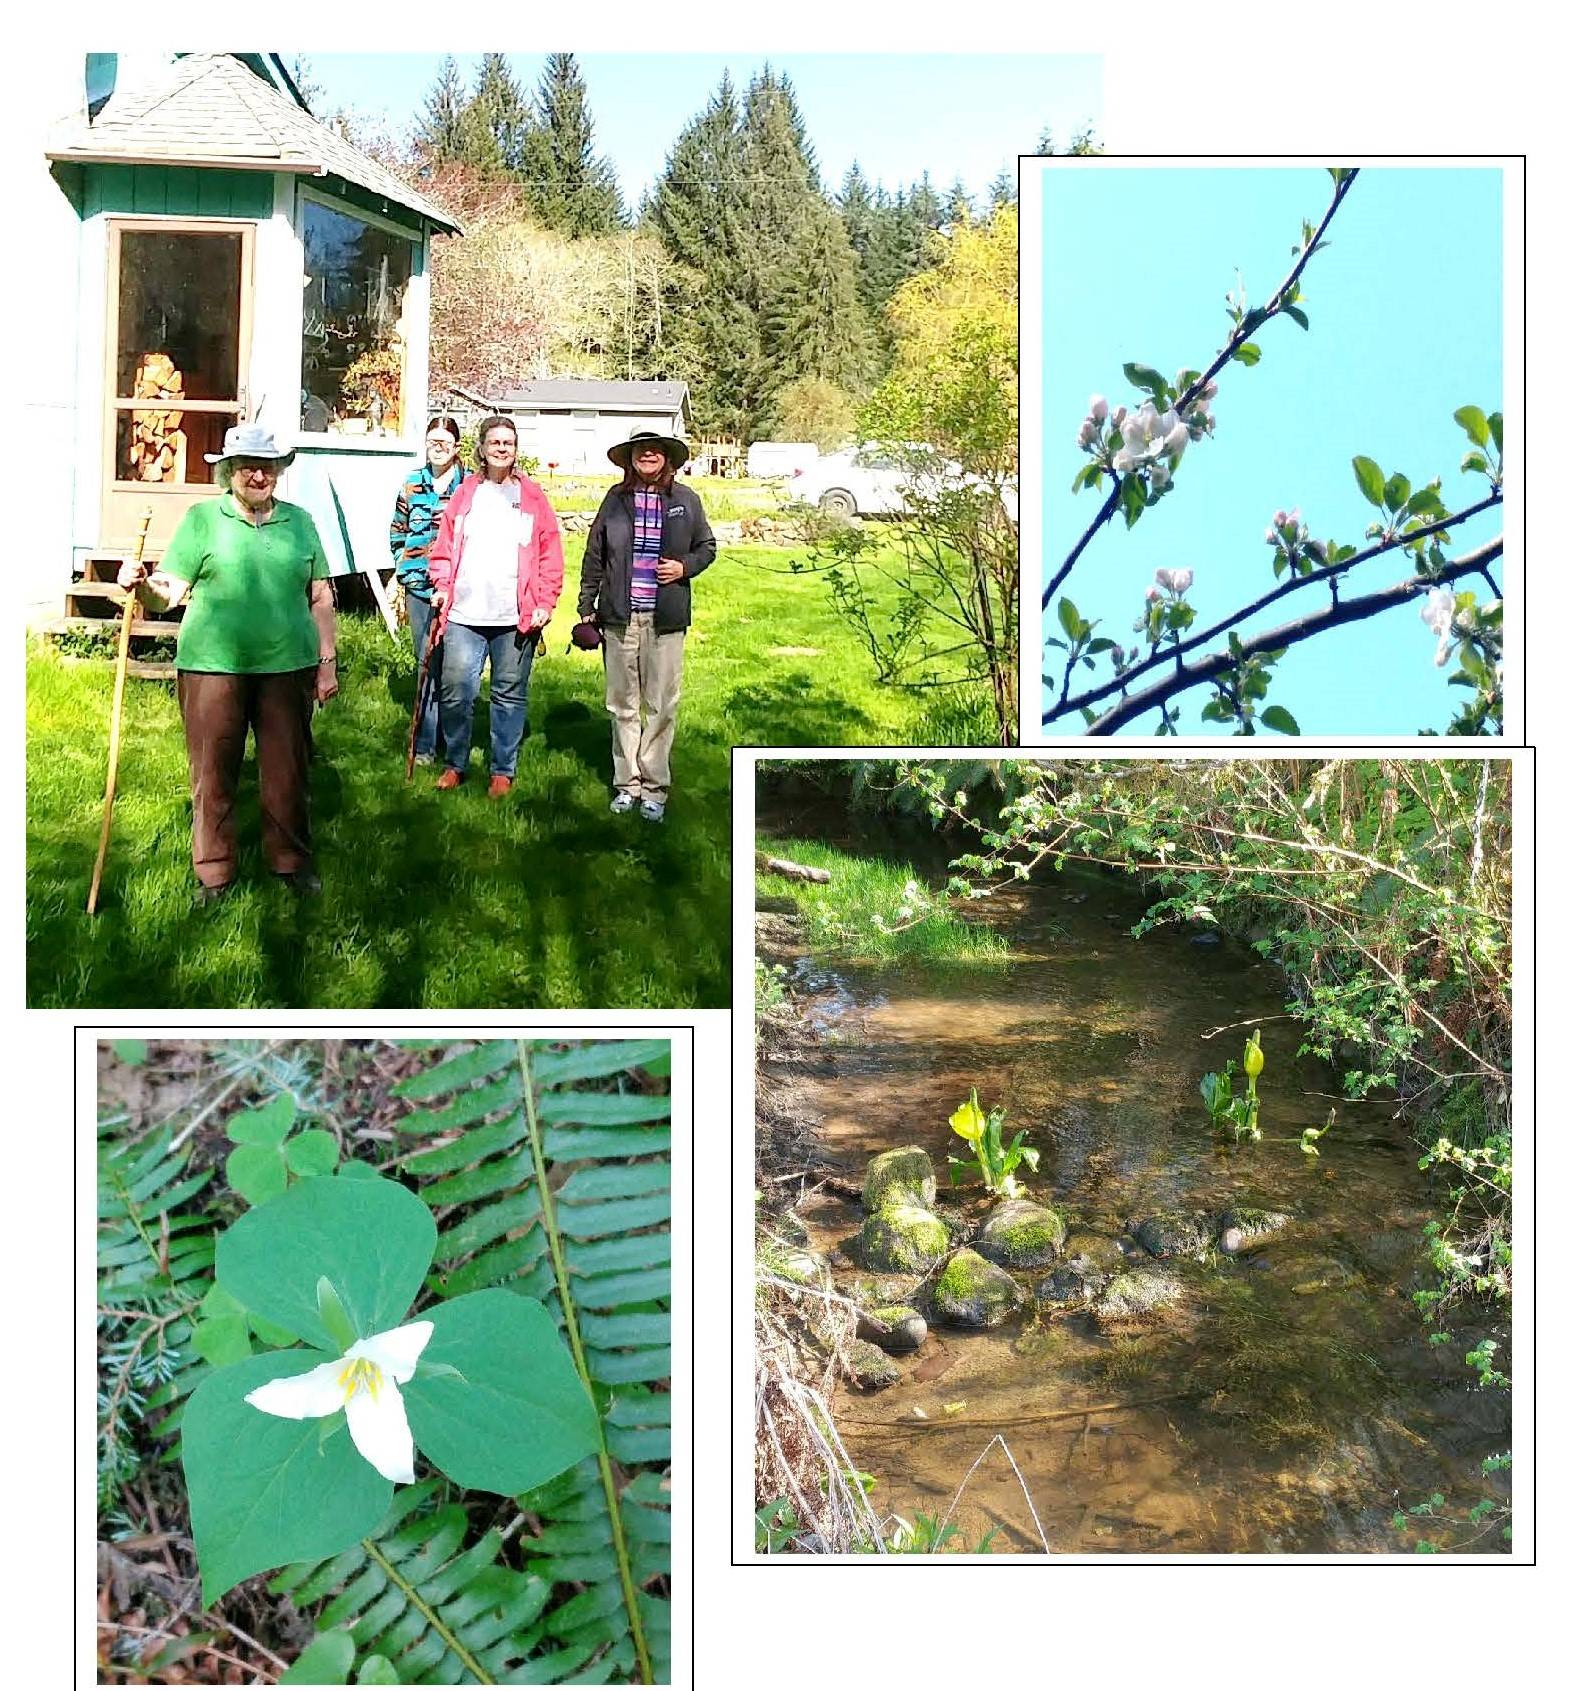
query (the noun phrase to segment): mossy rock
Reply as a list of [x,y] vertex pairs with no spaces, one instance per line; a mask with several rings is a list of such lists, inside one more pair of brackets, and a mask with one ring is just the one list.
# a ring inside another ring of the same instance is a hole
[[1042,1267],[1055,1262],[1066,1236],[1066,1224],[1057,1212],[1029,1200],[1013,1199],[1004,1203],[991,1212],[983,1225],[975,1242],[976,1251],[991,1261],[1011,1269]]
[[1125,1265],[1125,1253],[1117,1239],[1108,1233],[1085,1227],[1071,1227],[1060,1249],[1060,1261],[1070,1263],[1079,1258],[1084,1260],[1093,1268],[1104,1273],[1116,1272]]
[[863,1200],[865,1210],[872,1214],[899,1200],[929,1208],[937,1197],[937,1184],[931,1159],[926,1151],[913,1146],[897,1148],[877,1155],[870,1160],[865,1174]]
[[1162,1212],[1139,1222],[1132,1230],[1136,1241],[1153,1257],[1199,1257],[1210,1247],[1213,1241],[1212,1218],[1200,1212]]
[[780,1279],[802,1286],[820,1286],[827,1278],[827,1265],[822,1257],[811,1251],[792,1245],[783,1245],[772,1242],[760,1251],[758,1260],[762,1269]]
[[896,1304],[868,1309],[859,1321],[857,1336],[892,1354],[904,1354],[918,1350],[927,1338],[927,1323],[919,1311],[910,1305]]
[[892,1203],[866,1219],[858,1236],[859,1258],[864,1267],[876,1273],[920,1273],[937,1263],[949,1247],[949,1234],[943,1223],[928,1210],[912,1201]]
[[897,1383],[901,1377],[901,1369],[877,1346],[861,1340],[854,1340],[848,1348],[848,1362],[852,1378],[857,1387],[866,1392],[879,1391]]
[[1092,1304],[1092,1312],[1100,1327],[1108,1328],[1148,1325],[1180,1306],[1184,1296],[1183,1287],[1175,1277],[1165,1272],[1148,1268],[1128,1271],[1112,1276]]
[[1217,1232],[1220,1247],[1224,1254],[1235,1255],[1278,1233],[1289,1224],[1292,1218],[1286,1213],[1248,1206],[1232,1206],[1222,1211],[1217,1220]]
[[1024,1290],[1005,1270],[968,1248],[962,1248],[952,1256],[933,1289],[932,1302],[935,1315],[953,1326],[975,1329],[989,1329],[999,1325],[1021,1309],[1027,1299]]

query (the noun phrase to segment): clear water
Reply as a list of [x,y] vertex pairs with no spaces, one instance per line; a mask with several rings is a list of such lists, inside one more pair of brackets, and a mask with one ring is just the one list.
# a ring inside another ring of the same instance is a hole
[[[850,1454],[878,1482],[873,1495],[885,1513],[943,1515],[990,1437],[1004,1435],[1054,1552],[1348,1552],[1410,1549],[1389,1526],[1394,1507],[1442,1491],[1465,1507],[1506,1479],[1479,1480],[1480,1459],[1511,1444],[1504,1397],[1468,1387],[1463,1332],[1444,1354],[1429,1346],[1408,1294],[1423,1281],[1423,1226],[1437,1196],[1390,1104],[1343,1102],[1333,1068],[1298,1056],[1299,1025],[1286,1018],[1282,977],[1243,945],[1197,946],[1187,930],[1129,937],[1143,904],[1127,881],[1069,872],[989,902],[988,918],[1008,931],[1015,955],[1003,965],[934,969],[798,969],[830,1058],[808,1086],[826,1149],[857,1183],[867,1157],[896,1145],[921,1144],[939,1169],[961,1146],[946,1121],[972,1084],[1042,1151],[1030,1191],[1079,1226],[1118,1236],[1129,1222],[1161,1209],[1218,1210],[1233,1201],[1291,1212],[1294,1226],[1241,1258],[1174,1266],[1187,1290],[1183,1313],[1148,1331],[1111,1336],[1079,1314],[1010,1325],[987,1335],[936,1331],[896,1385],[875,1395],[846,1390],[835,1407]],[[992,1530],[994,1551],[1042,1549],[1020,1483],[997,1447],[970,1478],[954,1515],[968,1548]],[[1260,1144],[1238,1146],[1213,1134],[1197,1090],[1200,1076],[1240,1050],[1250,1027],[1259,1026],[1265,1053]],[[833,1250],[857,1231],[859,1206],[819,1194],[801,1207],[816,1249]],[[1298,1150],[1301,1129],[1321,1125],[1335,1102],[1338,1116],[1316,1159]],[[1469,1548],[1502,1549],[1494,1533]]]

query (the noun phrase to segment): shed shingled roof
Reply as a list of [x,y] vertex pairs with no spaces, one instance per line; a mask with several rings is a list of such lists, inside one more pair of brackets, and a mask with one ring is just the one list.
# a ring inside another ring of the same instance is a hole
[[333,175],[420,215],[442,232],[459,231],[457,220],[256,75],[232,54],[187,54],[150,78],[116,91],[94,119],[79,114],[56,127],[45,150],[51,159],[218,167],[272,168],[307,175]]
[[633,410],[681,411],[688,394],[687,384],[675,381],[606,380],[582,378],[542,378],[489,394],[487,399],[505,409],[509,407],[561,405]]

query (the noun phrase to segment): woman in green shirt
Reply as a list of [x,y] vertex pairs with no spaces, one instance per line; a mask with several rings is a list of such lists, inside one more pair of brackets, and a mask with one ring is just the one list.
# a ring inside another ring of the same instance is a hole
[[270,431],[252,423],[228,430],[221,454],[208,456],[221,495],[189,509],[155,570],[132,562],[123,566],[117,579],[152,610],[185,604],[177,645],[177,693],[185,730],[193,801],[193,861],[202,902],[219,899],[234,886],[238,863],[234,802],[248,731],[255,733],[262,817],[262,848],[272,871],[301,894],[321,891],[312,856],[308,803],[312,710],[337,692],[335,618],[328,566],[310,513],[274,497],[278,476],[295,454],[279,450]]

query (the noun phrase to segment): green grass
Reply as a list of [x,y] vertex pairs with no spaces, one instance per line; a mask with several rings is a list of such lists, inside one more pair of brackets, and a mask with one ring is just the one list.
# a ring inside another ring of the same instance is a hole
[[[942,887],[931,884],[911,865],[897,860],[852,855],[812,840],[760,839],[759,848],[770,855],[831,872],[829,883],[805,883],[761,871],[756,878],[759,893],[793,898],[801,912],[808,949],[817,955],[832,954],[847,961],[946,963],[1003,961],[1008,955],[1007,941],[991,928],[964,919],[946,904]],[[925,912],[919,921],[901,917],[903,908],[915,916]],[[917,883],[917,898],[908,897],[908,885]]]
[[[878,687],[869,663],[834,617],[821,584],[749,568],[747,560],[779,556],[733,548],[696,584],[668,820],[662,828],[607,814],[610,757],[600,661],[567,646],[581,541],[571,540],[566,595],[532,683],[531,726],[512,795],[495,805],[485,800],[478,750],[469,783],[451,796],[432,793],[433,770],[404,785],[402,764],[415,682],[413,658],[374,619],[341,618],[342,697],[318,715],[312,794],[322,898],[300,902],[268,877],[260,857],[253,772],[241,783],[242,889],[215,907],[195,906],[189,856],[190,810],[183,743],[171,688],[161,683],[129,683],[114,832],[98,917],[84,914],[101,808],[113,667],[32,648],[28,661],[28,995],[32,1006],[321,1007],[712,1007],[729,1005],[730,751],[733,744],[914,743],[921,698]],[[487,744],[482,702],[475,743]]]
[[[683,484],[694,487],[711,522],[734,521],[751,516],[773,514],[783,508],[785,482],[707,477],[684,478]],[[596,511],[616,472],[607,465],[607,475],[552,475],[540,469],[534,476],[546,492],[553,508],[559,511]]]

